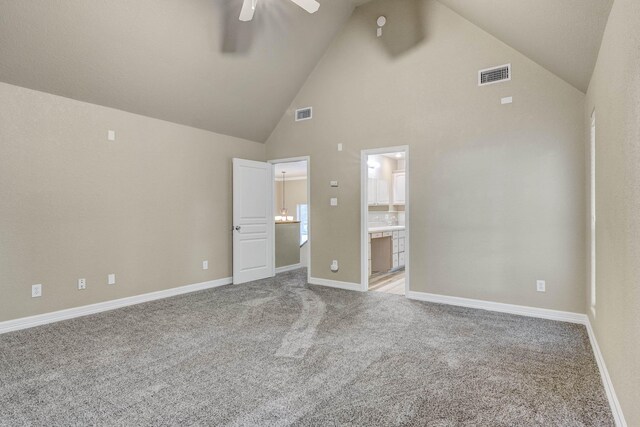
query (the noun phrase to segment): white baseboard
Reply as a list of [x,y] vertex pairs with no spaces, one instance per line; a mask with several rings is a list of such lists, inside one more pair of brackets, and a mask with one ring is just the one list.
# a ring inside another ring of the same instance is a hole
[[225,285],[232,283],[232,277],[208,281],[144,294],[77,307],[33,316],[0,322],[0,334],[74,318],[97,313],[174,296]]
[[277,274],[281,273],[298,269],[303,267],[304,266],[300,263],[296,264],[294,264],[292,265],[279,267],[275,268],[275,274]]
[[360,283],[345,282],[333,280],[312,277],[309,279],[309,283],[315,285],[319,285],[346,290],[357,291],[362,291],[362,287]]
[[[588,317],[583,314],[478,300],[412,291],[406,295],[410,299],[486,310],[574,323],[585,324],[590,341],[609,403],[617,427],[627,427],[625,419],[595,335]],[[0,334],[102,312],[188,293],[227,285],[232,283],[232,277],[220,279],[148,293],[49,313],[0,322]],[[362,291],[361,284],[312,277],[309,281],[310,284],[354,291]],[[283,267],[289,269],[275,272],[289,271],[301,267],[298,265]]]
[[599,347],[594,331],[588,318],[586,325],[589,337],[596,361],[600,371],[602,381],[613,415],[617,427],[628,427],[624,417],[622,409],[618,400],[602,354]]
[[436,303],[466,307],[519,315],[568,322],[573,323],[586,324],[588,319],[585,314],[545,309],[533,307],[516,305],[450,296],[420,292],[410,291],[406,296],[411,299]]
[[590,322],[588,316],[584,314],[531,307],[464,298],[412,291],[407,294],[407,297],[411,299],[436,303],[480,309],[497,312],[506,313],[573,323],[582,324],[586,326],[588,334],[594,354],[601,376],[602,381],[616,425],[618,427],[627,427],[621,407],[616,394]]

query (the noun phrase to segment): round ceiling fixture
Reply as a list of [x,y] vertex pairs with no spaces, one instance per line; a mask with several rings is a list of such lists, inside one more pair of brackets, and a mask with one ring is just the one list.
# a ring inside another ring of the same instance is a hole
[[386,23],[386,18],[385,16],[381,16],[377,18],[377,23],[378,27],[383,27]]

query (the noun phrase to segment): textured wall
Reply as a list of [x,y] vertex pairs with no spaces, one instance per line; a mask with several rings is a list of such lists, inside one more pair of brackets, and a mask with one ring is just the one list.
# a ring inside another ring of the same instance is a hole
[[640,3],[634,0],[616,0],[612,9],[594,74],[587,95],[586,117],[596,110],[596,243],[596,299],[595,316],[589,310],[589,315],[628,425],[640,426],[640,304],[640,39]]
[[[409,144],[410,148],[411,234],[411,290],[579,312],[584,312],[586,270],[584,252],[585,231],[584,94],[437,2],[397,0],[371,3],[358,8],[307,81],[266,143],[268,158],[310,155],[312,196],[311,276],[360,283],[360,153],[362,149]],[[476,70],[512,62],[514,78],[511,82],[478,88]],[[293,112],[296,107],[313,105],[314,120],[294,123]],[[375,19],[380,15],[388,16],[383,38],[375,38]],[[535,279],[547,279],[547,293],[538,293],[535,289]],[[331,259],[340,260],[340,271],[334,274],[330,270]],[[500,97],[514,96],[514,104],[501,106]],[[339,196],[339,207],[329,207],[329,197]],[[329,180],[340,180],[340,189],[330,189]],[[344,143],[344,152],[338,152],[335,144]]]
[[[231,157],[265,160],[264,145],[0,83],[0,239],[0,321],[231,276]],[[43,284],[43,297],[31,299],[30,286],[37,283]],[[105,283],[108,273],[116,273],[117,284],[111,287]],[[77,291],[77,278],[87,278],[87,290]],[[116,129],[117,141],[106,141],[107,129]],[[209,259],[209,270],[203,272],[201,262]]]

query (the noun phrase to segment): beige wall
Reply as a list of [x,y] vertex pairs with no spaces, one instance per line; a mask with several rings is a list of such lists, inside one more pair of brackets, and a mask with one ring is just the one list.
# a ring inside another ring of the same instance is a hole
[[640,304],[640,53],[640,3],[635,0],[616,0],[612,9],[594,74],[587,95],[586,118],[596,109],[596,208],[597,226],[596,230],[597,254],[596,260],[597,298],[594,317],[589,310],[591,321],[628,425],[640,426]]
[[[435,1],[376,1],[357,9],[300,91],[267,142],[268,159],[311,155],[312,216],[311,276],[360,283],[360,155],[361,149],[401,145],[410,145],[411,235],[411,290],[579,312],[584,312],[586,269],[583,247],[585,239],[584,94]],[[513,78],[512,82],[478,88],[476,70],[512,62]],[[292,115],[295,107],[313,105],[314,120],[295,123]],[[380,15],[388,16],[383,38],[375,38],[375,19]],[[535,279],[547,280],[547,293],[536,293]],[[341,261],[338,273],[329,271],[332,258]],[[514,96],[514,104],[501,106],[500,97]],[[329,207],[329,197],[338,196],[339,207]],[[331,189],[329,180],[339,180],[340,188]],[[337,152],[337,143],[344,143],[343,152]]]
[[[307,179],[302,179],[300,180],[296,179],[294,180],[286,180],[285,185],[285,206],[288,211],[288,215],[292,216],[297,220],[296,216],[297,206],[299,204],[307,204]],[[280,215],[280,211],[283,205],[282,200],[282,181],[275,181],[275,215]]]
[[[0,83],[0,248],[0,321],[231,276],[231,157],[265,160],[264,145]],[[43,297],[30,298],[31,284],[43,283]],[[87,278],[87,290],[77,291],[77,278]],[[116,273],[117,284],[111,287],[105,283],[109,273]],[[107,129],[117,130],[117,141],[106,141]],[[203,272],[201,262],[209,259],[209,270]]]

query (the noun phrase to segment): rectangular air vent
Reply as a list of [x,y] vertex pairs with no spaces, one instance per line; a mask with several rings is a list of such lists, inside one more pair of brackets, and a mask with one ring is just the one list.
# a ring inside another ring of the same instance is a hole
[[312,107],[307,107],[305,108],[297,109],[295,113],[295,121],[297,121],[308,120],[312,118]]
[[507,64],[501,66],[489,68],[489,69],[480,70],[478,73],[478,85],[482,86],[511,80],[511,64]]

